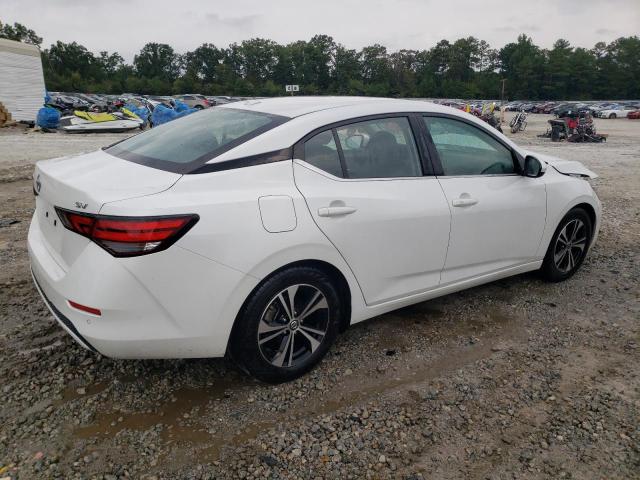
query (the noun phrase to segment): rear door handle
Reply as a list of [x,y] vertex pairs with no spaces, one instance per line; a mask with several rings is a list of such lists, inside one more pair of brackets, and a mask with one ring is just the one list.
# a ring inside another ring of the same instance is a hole
[[470,206],[474,205],[478,203],[478,200],[471,198],[460,198],[452,200],[452,205],[455,207],[461,207]]
[[322,217],[331,217],[347,215],[356,212],[357,210],[356,208],[348,206],[337,206],[335,207],[323,207],[318,209],[318,215]]

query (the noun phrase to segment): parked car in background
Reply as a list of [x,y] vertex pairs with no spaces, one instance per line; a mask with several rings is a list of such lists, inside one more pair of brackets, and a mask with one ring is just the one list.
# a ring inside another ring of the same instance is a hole
[[79,110],[86,110],[89,108],[90,104],[88,101],[78,96],[77,94],[69,92],[62,92],[62,95],[72,104],[74,109]]
[[531,113],[543,113],[544,109],[547,104],[547,102],[542,102],[533,104],[531,109]]
[[629,112],[633,110],[633,108],[628,106],[621,105],[617,105],[617,106],[596,111],[595,117],[602,118],[615,119],[619,117],[626,117]]
[[583,104],[566,104],[556,111],[555,115],[559,118],[563,118],[575,115],[580,115],[586,113],[590,113],[590,110]]
[[88,103],[89,108],[96,108],[101,111],[105,111],[108,106],[108,102],[103,98],[97,95],[89,94],[80,94],[76,93],[74,96]]
[[86,109],[87,105],[83,102],[82,103],[77,99],[61,93],[55,92],[49,92],[50,100],[49,104],[62,112]]
[[601,103],[590,104],[589,109],[594,116],[595,116],[598,111],[611,107],[616,106],[617,104],[609,102],[599,102]]
[[167,96],[162,96],[148,95],[150,96],[146,96],[146,98],[158,104],[161,104],[170,108],[173,108],[173,104],[175,100],[173,97]]
[[640,119],[640,109],[637,110],[629,111],[628,115],[627,113],[627,118],[630,119]]
[[205,96],[197,94],[185,94],[183,95],[177,95],[173,97],[181,101],[186,104],[191,108],[202,109],[208,108],[212,106]]
[[207,97],[208,100],[213,100],[213,105],[222,105],[233,102],[238,101],[238,99],[234,97],[226,96],[214,96],[212,97]]
[[83,347],[117,358],[198,358],[228,355],[256,377],[269,382],[288,381],[305,373],[323,358],[340,332],[352,324],[426,300],[535,269],[551,282],[566,280],[578,270],[599,233],[601,205],[587,179],[597,176],[580,163],[526,151],[476,117],[425,101],[344,97],[288,97],[240,102],[195,113],[88,154],[38,162],[34,174],[35,211],[28,235],[28,248],[35,285],[55,318]]

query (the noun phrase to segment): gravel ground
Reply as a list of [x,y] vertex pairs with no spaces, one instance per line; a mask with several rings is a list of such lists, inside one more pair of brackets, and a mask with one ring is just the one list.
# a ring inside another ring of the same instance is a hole
[[611,135],[607,144],[555,144],[535,136],[546,129],[547,115],[531,115],[527,131],[514,136],[517,142],[538,151],[581,161],[602,176],[593,183],[604,205],[601,235],[580,272],[564,284],[544,284],[535,273],[522,275],[406,308],[353,327],[341,336],[325,361],[309,375],[285,385],[271,386],[252,381],[225,360],[121,361],[94,355],[75,344],[53,320],[36,293],[29,275],[25,239],[33,206],[30,177],[33,163],[39,159],[90,150],[115,141],[122,135],[81,135],[44,134],[17,128],[0,130],[0,471],[0,479],[66,478],[79,479],[303,478],[504,479],[519,478],[640,479],[640,287],[640,120],[598,120],[598,130]]

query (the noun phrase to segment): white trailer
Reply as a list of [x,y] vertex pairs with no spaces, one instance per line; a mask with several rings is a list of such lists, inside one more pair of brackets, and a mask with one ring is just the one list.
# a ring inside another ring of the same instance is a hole
[[44,104],[45,86],[40,51],[38,47],[33,45],[4,39],[0,39],[0,102],[11,115],[13,120],[30,123],[35,122],[38,111]]

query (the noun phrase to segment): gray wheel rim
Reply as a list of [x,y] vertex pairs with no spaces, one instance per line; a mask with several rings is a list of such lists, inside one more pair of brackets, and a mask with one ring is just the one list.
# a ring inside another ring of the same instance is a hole
[[298,284],[287,287],[272,298],[262,314],[258,327],[257,339],[260,352],[265,360],[276,367],[289,368],[300,365],[317,350],[325,338],[329,325],[329,308],[327,300],[323,293],[316,287],[306,284]]
[[557,269],[563,273],[567,273],[574,269],[579,263],[583,256],[587,245],[587,234],[585,225],[583,221],[578,219],[573,219],[564,226],[557,237],[554,250],[554,262]]

